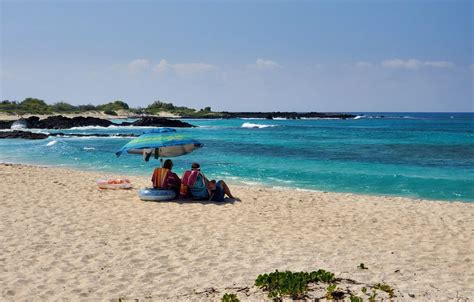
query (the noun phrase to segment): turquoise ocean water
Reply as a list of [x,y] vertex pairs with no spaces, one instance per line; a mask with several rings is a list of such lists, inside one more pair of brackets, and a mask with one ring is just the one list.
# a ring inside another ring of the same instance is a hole
[[[204,172],[211,178],[224,179],[234,183],[249,184],[261,184],[267,186],[368,194],[405,196],[453,201],[474,201],[474,113],[365,113],[363,117],[349,120],[325,120],[321,119],[293,120],[246,120],[242,119],[220,120],[187,120],[199,128],[177,130],[201,141],[205,147],[193,153],[174,159],[176,169],[179,175],[194,161],[200,162]],[[141,156],[127,154],[116,159],[115,152],[131,138],[107,138],[89,137],[85,138],[49,138],[45,140],[0,140],[0,162],[23,163],[69,167],[85,170],[112,172],[118,175],[149,175],[159,163],[155,159],[145,163]],[[84,127],[59,132],[82,133],[141,133],[148,128],[128,127],[114,127],[110,128]]]

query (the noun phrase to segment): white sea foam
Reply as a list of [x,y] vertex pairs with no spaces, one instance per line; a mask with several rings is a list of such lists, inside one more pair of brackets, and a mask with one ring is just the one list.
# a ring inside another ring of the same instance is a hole
[[93,147],[83,147],[83,150],[95,150],[95,148]]
[[10,128],[13,130],[17,130],[26,128],[26,122],[18,120],[14,122],[13,123]]
[[54,140],[49,142],[45,145],[49,147],[54,145],[59,141],[56,140]]
[[278,125],[261,124],[248,123],[246,122],[247,123],[243,123],[241,127],[244,128],[262,128],[275,127]]
[[71,140],[83,140],[104,139],[125,139],[136,138],[133,136],[108,136],[104,137],[100,136],[95,136],[77,137],[69,135],[64,135],[66,136],[59,136],[62,138],[67,138]]
[[302,120],[338,120],[342,118],[337,118],[321,117],[301,117]]
[[85,130],[104,129],[145,129],[160,128],[162,127],[148,126],[133,126],[131,125],[127,126],[115,125],[111,125],[107,127],[99,126],[89,126],[73,127],[68,129],[71,130]]
[[353,118],[355,120],[360,119],[366,117],[364,116],[357,116]]

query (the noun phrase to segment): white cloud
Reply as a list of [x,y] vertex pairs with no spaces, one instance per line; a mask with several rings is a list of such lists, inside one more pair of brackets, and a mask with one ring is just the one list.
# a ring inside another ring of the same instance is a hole
[[146,59],[136,59],[127,64],[128,71],[134,74],[138,73],[142,71],[147,70],[150,66],[150,61]]
[[355,65],[356,67],[363,68],[372,67],[373,65],[373,63],[364,61],[358,61],[360,62],[356,62]]
[[159,64],[154,67],[153,70],[154,72],[159,73],[165,72],[169,70],[171,67],[171,66],[165,59],[161,59],[163,60],[160,60]]
[[425,64],[424,65],[429,67],[444,68],[450,68],[454,67],[454,63],[446,61],[427,61],[423,63]]
[[283,66],[274,61],[258,58],[254,64],[247,65],[248,68],[252,68],[262,70],[270,70],[283,68]]
[[169,71],[173,71],[177,73],[177,74],[186,75],[202,72],[206,72],[216,70],[217,68],[216,66],[209,64],[198,62],[200,63],[182,63],[170,64],[167,60],[163,59],[153,68],[153,72],[159,73],[163,73]]
[[382,61],[381,66],[385,68],[398,69],[417,70],[424,67],[439,68],[450,68],[454,67],[454,63],[447,61],[421,61],[416,59],[412,59],[404,60],[397,58],[393,59]]
[[389,59],[391,60],[386,60],[381,63],[382,67],[386,68],[399,69],[404,69],[415,70],[419,69],[422,65],[422,62],[418,60],[414,59],[405,60],[399,59]]

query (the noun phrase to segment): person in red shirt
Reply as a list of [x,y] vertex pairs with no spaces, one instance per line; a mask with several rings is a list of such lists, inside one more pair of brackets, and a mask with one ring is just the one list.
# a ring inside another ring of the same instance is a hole
[[153,173],[151,181],[154,189],[172,190],[176,192],[177,196],[179,195],[180,185],[181,187],[181,181],[177,174],[171,171],[173,166],[172,160],[168,159],[164,161],[162,168],[156,168]]

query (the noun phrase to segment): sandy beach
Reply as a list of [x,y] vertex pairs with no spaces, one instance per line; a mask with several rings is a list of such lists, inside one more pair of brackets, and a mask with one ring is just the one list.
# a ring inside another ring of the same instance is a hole
[[[267,294],[253,286],[256,277],[260,274],[277,270],[309,271],[322,268],[335,273],[337,277],[354,279],[362,284],[385,282],[395,289],[394,301],[466,301],[474,299],[474,203],[427,201],[404,198],[274,189],[258,187],[232,187],[240,201],[219,204],[195,202],[144,202],[139,200],[136,190],[99,191],[94,182],[108,175],[92,172],[21,165],[0,164],[0,301],[102,300],[137,299],[141,301],[180,300],[219,300],[225,292],[234,293],[243,301],[264,300]],[[130,177],[136,189],[149,185],[146,177]],[[356,267],[363,262],[368,269],[363,270]]]

